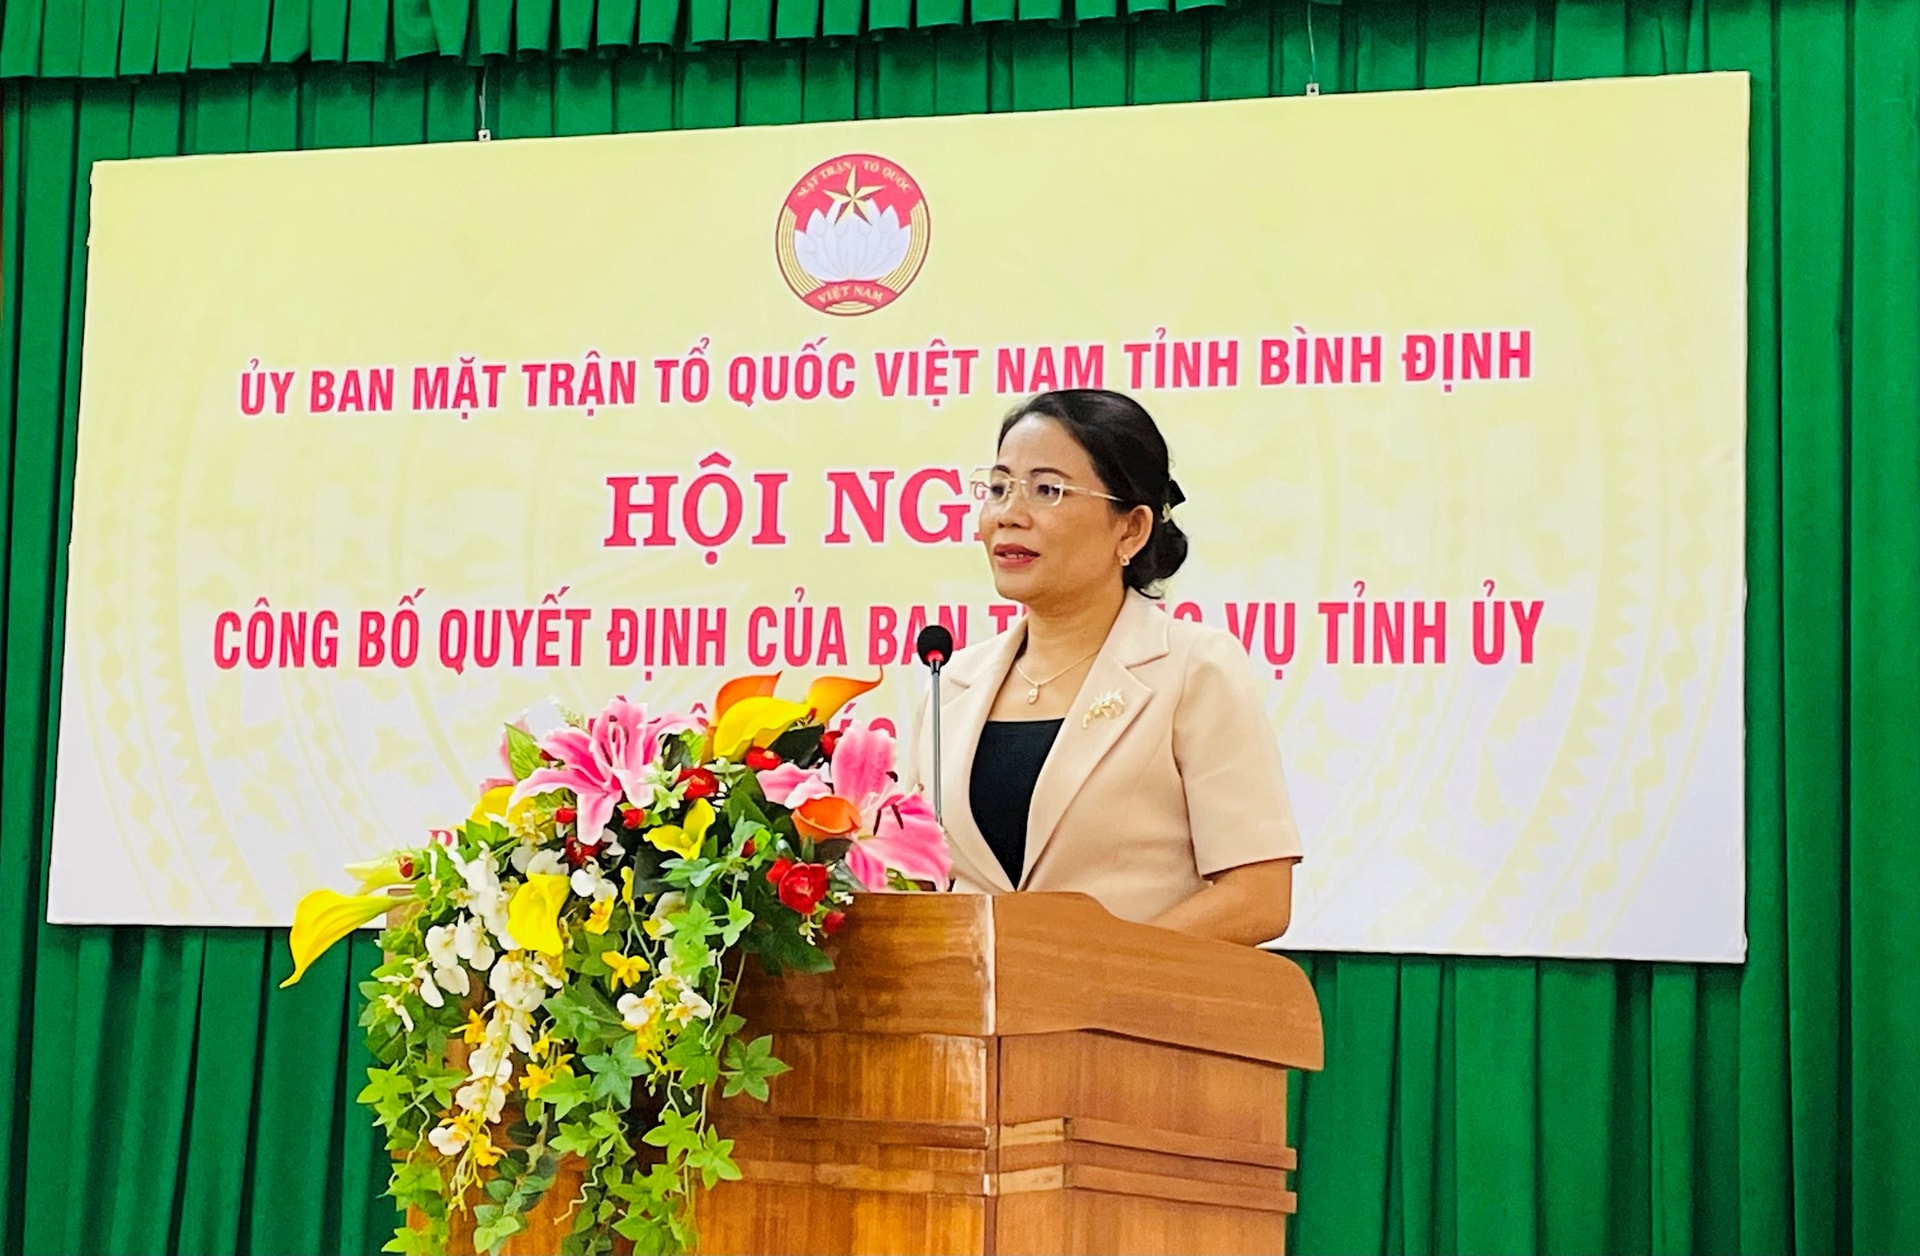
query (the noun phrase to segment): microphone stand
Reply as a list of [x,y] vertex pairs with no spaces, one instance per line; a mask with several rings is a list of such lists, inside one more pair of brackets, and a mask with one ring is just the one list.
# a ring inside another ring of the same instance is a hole
[[941,744],[941,673],[944,660],[936,655],[929,662],[932,678],[931,690],[932,766],[933,805],[936,815],[936,823],[944,830],[944,822],[942,792],[943,762]]

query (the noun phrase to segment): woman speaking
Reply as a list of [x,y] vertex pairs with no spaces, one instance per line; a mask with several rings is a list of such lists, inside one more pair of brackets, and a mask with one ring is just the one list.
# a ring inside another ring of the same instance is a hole
[[1129,397],[1097,389],[1043,393],[1016,410],[1000,427],[996,464],[975,475],[982,536],[998,594],[1027,610],[1004,634],[957,653],[942,675],[943,762],[920,764],[922,781],[940,771],[956,890],[979,892],[1042,890],[1085,892],[1121,918],[1252,945],[1278,937],[1289,922],[1293,863],[1302,855],[1275,739],[1243,650],[1228,633],[1166,616],[1147,596],[1182,564],[1188,543],[1171,514],[1183,497],[1170,475],[1167,445],[1147,411]]

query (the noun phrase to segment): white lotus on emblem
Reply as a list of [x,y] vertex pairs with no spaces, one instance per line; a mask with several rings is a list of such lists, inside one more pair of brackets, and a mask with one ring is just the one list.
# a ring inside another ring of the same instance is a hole
[[871,220],[859,212],[843,212],[835,218],[818,208],[810,216],[803,230],[794,234],[793,247],[801,266],[814,278],[823,282],[879,279],[894,271],[905,258],[912,243],[912,231],[901,223],[894,209],[889,206]]

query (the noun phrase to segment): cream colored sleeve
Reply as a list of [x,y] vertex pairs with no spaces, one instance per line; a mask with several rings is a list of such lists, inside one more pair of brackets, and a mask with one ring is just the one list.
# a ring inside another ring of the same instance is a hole
[[1248,659],[1235,640],[1225,632],[1208,632],[1196,638],[1174,718],[1174,757],[1181,775],[1197,869],[1206,878],[1242,864],[1302,856],[1300,837],[1288,796],[1277,740]]

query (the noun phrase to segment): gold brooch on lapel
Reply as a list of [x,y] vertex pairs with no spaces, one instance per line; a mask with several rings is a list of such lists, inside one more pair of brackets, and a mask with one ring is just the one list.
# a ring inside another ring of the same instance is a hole
[[1118,691],[1107,691],[1092,702],[1083,717],[1083,727],[1087,727],[1096,719],[1112,718],[1120,714],[1124,708],[1124,702]]

